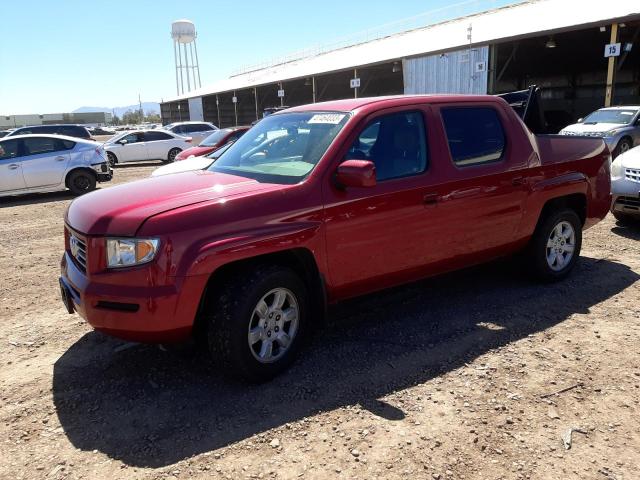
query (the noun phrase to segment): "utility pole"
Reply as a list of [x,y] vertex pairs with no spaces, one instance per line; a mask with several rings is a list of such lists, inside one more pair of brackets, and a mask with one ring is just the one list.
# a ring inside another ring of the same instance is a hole
[[144,113],[142,107],[141,99],[140,96],[140,92],[138,96],[139,98],[139,106],[140,120],[141,124],[144,120]]

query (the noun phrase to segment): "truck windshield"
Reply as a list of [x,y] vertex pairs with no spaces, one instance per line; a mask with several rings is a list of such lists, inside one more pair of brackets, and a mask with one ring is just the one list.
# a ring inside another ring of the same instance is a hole
[[293,112],[272,115],[263,119],[233,144],[208,170],[250,178],[262,182],[284,184],[291,184],[300,182],[312,171],[348,119],[348,114],[343,112]]
[[593,112],[583,119],[583,123],[588,124],[604,123],[625,124],[629,124],[632,120],[638,111],[636,110],[610,109],[604,109]]

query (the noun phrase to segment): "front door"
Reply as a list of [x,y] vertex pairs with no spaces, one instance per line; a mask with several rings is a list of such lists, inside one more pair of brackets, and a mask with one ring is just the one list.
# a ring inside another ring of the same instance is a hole
[[[123,143],[121,147],[117,149],[116,155],[117,155],[119,162],[143,161],[148,159],[147,149],[144,137],[140,131],[136,133],[132,133],[127,135],[119,141]],[[126,144],[122,141],[126,140]]]
[[433,246],[440,225],[444,220],[431,202],[430,187],[438,182],[439,174],[434,165],[429,146],[433,139],[427,120],[429,113],[427,106],[397,108],[382,112],[367,119],[351,146],[344,159],[371,160],[376,166],[377,184],[373,187],[339,189],[331,178],[327,179],[329,185],[324,190],[328,269],[332,288],[338,296],[346,297],[400,282],[410,277],[412,273],[439,259],[441,252]]
[[27,188],[34,188],[58,185],[62,183],[64,176],[70,157],[68,150],[65,149],[61,141],[55,138],[46,136],[40,137],[32,137],[21,139],[22,147],[22,167],[25,183]]
[[3,193],[26,188],[22,171],[21,159],[19,155],[19,140],[13,139],[8,139],[0,142],[0,192]]

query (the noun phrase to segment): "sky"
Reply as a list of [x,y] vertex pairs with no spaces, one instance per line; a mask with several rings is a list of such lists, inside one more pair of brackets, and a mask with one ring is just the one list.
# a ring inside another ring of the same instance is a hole
[[[137,103],[139,93],[143,102],[159,102],[176,94],[173,46],[170,34],[172,20],[185,18],[195,22],[202,86],[229,76],[236,69],[322,44],[327,44],[379,26],[420,15],[416,21],[428,24],[517,2],[513,0],[403,0],[392,2],[385,0],[350,1],[340,0],[324,0],[317,2],[282,0],[278,2],[201,0],[106,0],[89,2],[85,0],[32,0],[2,2],[0,21],[3,40],[0,44],[0,115],[58,113],[71,111],[82,106],[115,107]],[[402,22],[389,27],[398,29]]]

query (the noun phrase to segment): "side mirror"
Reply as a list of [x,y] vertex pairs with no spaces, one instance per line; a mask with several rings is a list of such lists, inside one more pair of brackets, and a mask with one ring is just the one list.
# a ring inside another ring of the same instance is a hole
[[128,140],[124,139],[120,140],[119,139],[118,143],[124,146],[124,145],[128,143]]
[[347,187],[372,187],[376,185],[376,172],[374,163],[367,160],[354,160],[346,160],[338,166],[335,177],[336,181],[340,186]]
[[579,119],[578,117],[577,123],[582,123],[584,119],[582,118],[584,117],[580,117]]

